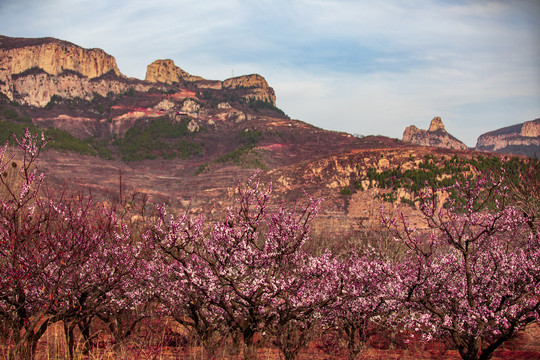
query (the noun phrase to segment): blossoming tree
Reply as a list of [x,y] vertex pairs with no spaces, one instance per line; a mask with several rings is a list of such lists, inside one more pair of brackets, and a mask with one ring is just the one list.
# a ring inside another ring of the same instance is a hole
[[[139,260],[138,252],[142,249],[131,242],[129,230],[119,222],[114,208],[94,204],[90,198],[79,195],[68,195],[45,190],[42,184],[44,176],[38,175],[36,162],[40,152],[47,141],[28,132],[20,139],[16,139],[23,159],[20,163],[10,159],[1,163],[2,172],[10,165],[17,168],[18,187],[2,179],[3,192],[4,196],[0,202],[0,319],[7,324],[14,342],[10,357],[20,359],[33,359],[37,342],[51,324],[62,320],[67,329],[68,344],[72,344],[70,335],[74,326],[86,323],[98,313],[108,307],[124,307],[124,297],[136,297],[141,287],[136,282],[136,264]],[[72,345],[69,354],[73,356]],[[4,155],[5,146],[0,155]]]
[[330,271],[330,265],[322,258],[311,258],[301,249],[309,234],[310,224],[318,211],[320,201],[311,200],[307,206],[299,210],[280,208],[274,211],[269,211],[270,189],[262,190],[258,181],[253,177],[246,186],[239,185],[236,206],[230,208],[224,220],[207,225],[202,217],[194,218],[185,215],[176,219],[168,215],[162,207],[160,220],[149,234],[178,264],[177,271],[186,282],[185,286],[194,297],[201,299],[198,304],[206,304],[219,309],[222,318],[232,332],[242,334],[245,359],[254,359],[257,355],[255,333],[264,334],[277,326],[284,326],[290,321],[303,319],[335,294],[335,282],[322,280]]
[[[438,190],[429,189],[421,196],[421,209],[429,229],[424,231],[410,227],[402,213],[398,218],[386,218],[383,223],[393,231],[395,237],[409,248],[408,258],[399,263],[399,273],[401,288],[398,298],[412,310],[407,322],[416,330],[425,332],[429,336],[441,337],[451,346],[457,349],[464,360],[481,360],[490,359],[497,348],[528,324],[539,318],[540,302],[540,240],[538,236],[537,223],[531,228],[530,218],[535,214],[525,214],[507,203],[506,188],[501,177],[485,174],[480,179]],[[442,196],[454,191],[454,197]]]

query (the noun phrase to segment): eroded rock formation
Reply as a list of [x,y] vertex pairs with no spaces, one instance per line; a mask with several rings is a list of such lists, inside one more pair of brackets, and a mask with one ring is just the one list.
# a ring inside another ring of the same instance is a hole
[[147,70],[145,80],[146,81],[154,83],[159,82],[167,84],[172,84],[180,82],[183,80],[192,82],[204,79],[202,77],[196,76],[191,75],[179,67],[175,65],[174,61],[169,59],[165,60],[156,60],[151,64],[147,66]]
[[0,70],[7,72],[12,75],[22,73],[29,69],[38,68],[51,75],[57,75],[67,70],[74,71],[88,78],[95,78],[103,75],[112,72],[118,76],[122,76],[116,64],[115,58],[100,49],[85,49],[69,42],[51,38],[28,39],[26,38],[13,38],[4,36],[0,36]]
[[420,129],[413,125],[406,128],[403,135],[403,141],[412,143],[417,145],[447,148],[459,150],[467,150],[468,148],[465,144],[460,141],[447,132],[443,123],[440,117],[436,117],[432,119],[429,129],[427,130]]
[[275,94],[273,90],[262,76],[257,74],[246,75],[230,78],[223,81],[208,80],[198,76],[191,75],[179,67],[171,60],[155,60],[152,64],[148,65],[145,80],[154,83],[174,84],[183,81],[187,81],[191,82],[200,89],[208,89],[219,90],[223,89],[238,90],[241,92],[240,96],[247,100],[259,100],[268,102],[275,106]]
[[276,100],[274,90],[268,84],[265,79],[260,75],[256,74],[252,74],[226,79],[223,83],[223,88],[228,89],[248,89],[249,91],[243,96],[248,99],[260,100],[268,102],[274,105]]

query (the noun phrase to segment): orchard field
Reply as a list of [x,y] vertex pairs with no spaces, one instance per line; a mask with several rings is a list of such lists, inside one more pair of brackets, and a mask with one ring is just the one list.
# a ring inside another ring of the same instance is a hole
[[426,182],[415,201],[425,220],[426,228],[413,228],[399,208],[389,207],[381,211],[381,228],[366,230],[361,239],[334,239],[339,245],[330,249],[314,246],[310,226],[324,202],[307,196],[306,205],[280,206],[272,202],[272,185],[262,185],[256,175],[238,185],[235,203],[221,220],[211,220],[188,211],[180,215],[163,204],[148,212],[143,198],[120,196],[118,201],[98,203],[90,195],[49,187],[37,164],[41,149],[48,143],[44,136],[27,133],[16,141],[20,158],[6,156],[7,145],[0,151],[0,326],[1,356],[7,359],[458,359],[471,360],[511,358],[520,359],[538,358],[540,304],[539,163],[529,159],[518,172],[486,171],[437,188]]

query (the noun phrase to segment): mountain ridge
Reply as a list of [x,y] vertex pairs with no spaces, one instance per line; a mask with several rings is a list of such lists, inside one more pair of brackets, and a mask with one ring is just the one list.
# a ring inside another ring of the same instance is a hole
[[528,121],[494,130],[483,134],[479,136],[475,149],[481,151],[496,152],[502,154],[509,154],[524,155],[532,157],[536,157],[540,156],[540,118],[534,120]]

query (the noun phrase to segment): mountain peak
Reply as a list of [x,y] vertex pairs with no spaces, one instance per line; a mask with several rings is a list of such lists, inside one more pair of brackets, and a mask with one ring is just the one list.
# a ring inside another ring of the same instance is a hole
[[429,129],[427,130],[420,129],[413,125],[406,128],[403,135],[403,141],[412,143],[417,145],[447,148],[459,150],[467,150],[468,148],[465,144],[446,132],[445,127],[440,117],[434,117],[431,122]]
[[169,59],[163,60],[156,60],[147,66],[147,70],[145,80],[146,81],[154,83],[159,82],[168,84],[172,84],[177,83],[183,80],[192,81],[203,80],[203,78],[196,76],[191,75],[179,67],[175,65],[174,61]]
[[428,132],[435,132],[439,130],[445,131],[446,133],[445,127],[440,117],[434,117],[431,122],[429,127]]

